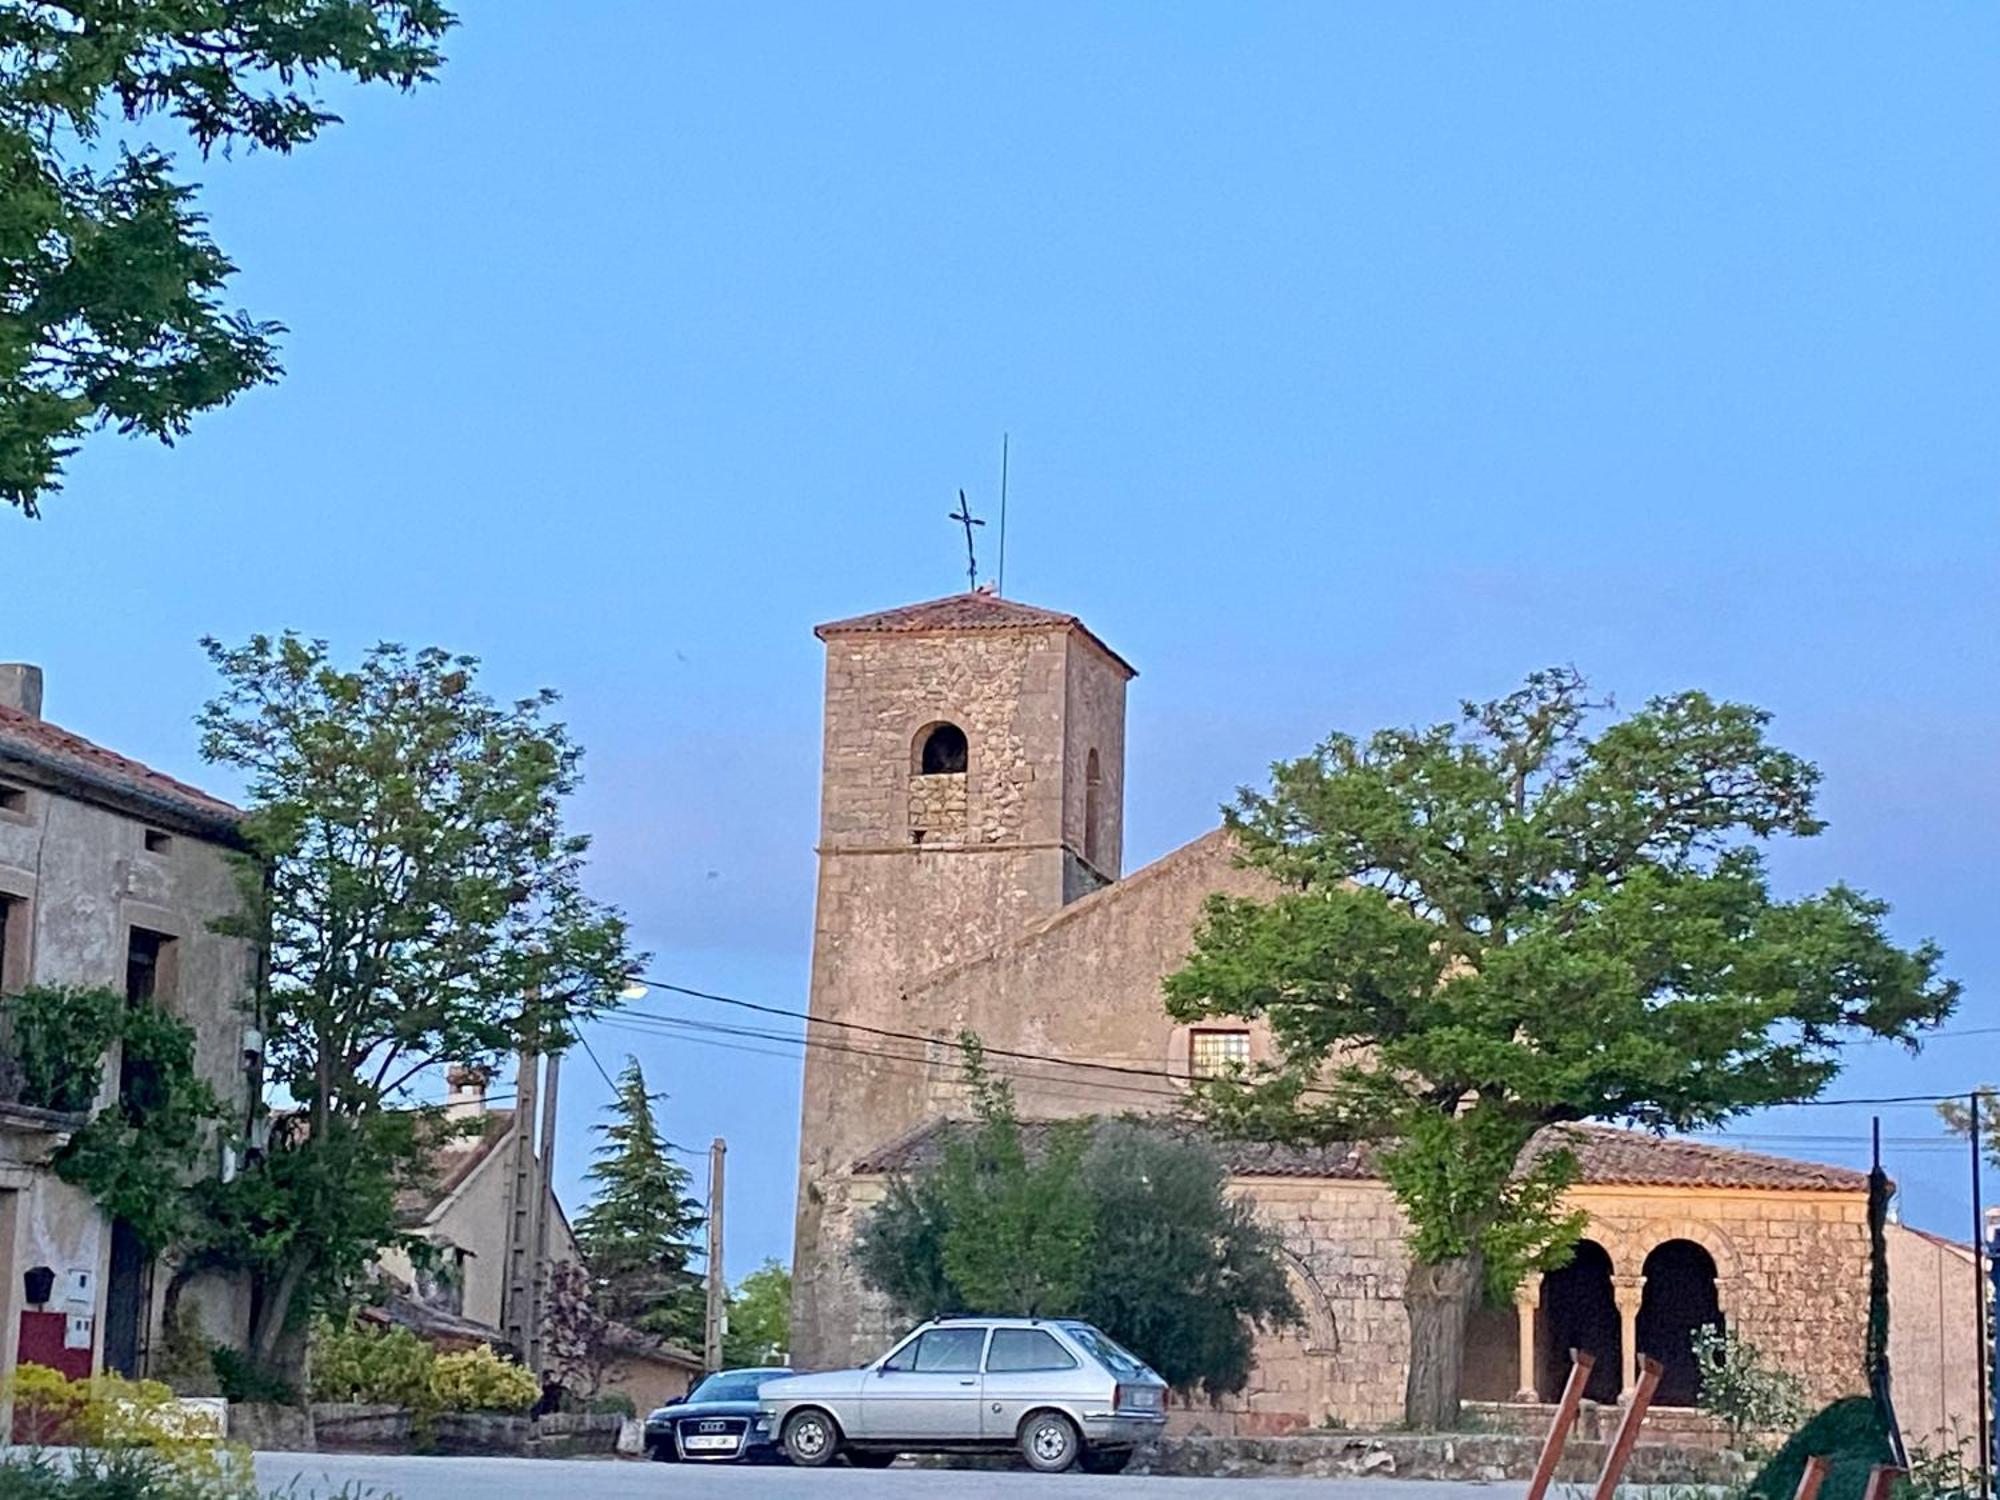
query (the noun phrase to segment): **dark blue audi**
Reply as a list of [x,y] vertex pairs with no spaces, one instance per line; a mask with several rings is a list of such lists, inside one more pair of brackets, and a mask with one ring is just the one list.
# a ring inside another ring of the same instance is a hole
[[722,1371],[709,1375],[685,1397],[650,1412],[644,1426],[645,1449],[652,1459],[670,1462],[720,1462],[774,1460],[780,1457],[773,1434],[762,1424],[758,1395],[762,1384],[792,1374],[785,1368],[759,1368]]

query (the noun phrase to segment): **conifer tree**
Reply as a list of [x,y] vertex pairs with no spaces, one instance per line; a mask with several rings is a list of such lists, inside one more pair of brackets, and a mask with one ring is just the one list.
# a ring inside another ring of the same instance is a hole
[[599,1304],[609,1317],[686,1345],[700,1345],[703,1301],[692,1263],[697,1253],[693,1237],[706,1221],[702,1209],[690,1194],[691,1178],[657,1128],[653,1106],[665,1096],[648,1092],[640,1063],[628,1057],[607,1122],[594,1127],[603,1140],[588,1175],[596,1194],[576,1225],[577,1239],[599,1291]]

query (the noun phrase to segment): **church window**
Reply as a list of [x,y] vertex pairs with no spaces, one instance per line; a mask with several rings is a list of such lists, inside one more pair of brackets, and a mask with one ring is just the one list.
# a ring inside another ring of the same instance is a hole
[[954,724],[943,722],[931,726],[920,736],[918,755],[918,773],[922,775],[965,774],[967,768],[968,747],[965,733]]
[[1197,1078],[1214,1078],[1226,1076],[1238,1068],[1247,1067],[1250,1060],[1250,1038],[1247,1030],[1195,1030],[1190,1037],[1190,1073]]
[[1093,866],[1101,870],[1104,865],[1100,846],[1101,824],[1101,772],[1098,751],[1092,747],[1087,756],[1085,782],[1084,858]]

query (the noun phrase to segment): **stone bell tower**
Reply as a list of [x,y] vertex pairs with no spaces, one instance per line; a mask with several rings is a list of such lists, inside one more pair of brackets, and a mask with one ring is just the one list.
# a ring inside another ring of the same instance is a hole
[[[810,1000],[811,1017],[932,1036],[928,1017],[909,1013],[903,995],[914,980],[989,950],[1029,922],[1118,878],[1121,859],[1125,688],[1134,670],[1072,616],[1020,604],[979,591],[824,625],[816,632],[827,648],[819,871]],[[847,1194],[849,1168],[865,1152],[924,1122],[931,1076],[923,1045],[810,1023],[809,1037],[862,1051],[809,1048],[805,1059],[792,1357],[805,1368],[851,1360],[865,1298],[848,1260],[855,1226]]]

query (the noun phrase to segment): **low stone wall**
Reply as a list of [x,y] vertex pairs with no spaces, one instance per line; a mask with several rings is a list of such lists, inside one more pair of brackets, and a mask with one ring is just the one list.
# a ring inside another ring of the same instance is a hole
[[316,1450],[334,1452],[404,1453],[412,1450],[412,1414],[408,1409],[391,1405],[356,1403],[314,1403],[309,1410]]
[[230,1441],[243,1444],[257,1451],[311,1452],[317,1447],[311,1415],[303,1408],[267,1403],[236,1402],[228,1406],[227,1430]]
[[[530,1450],[531,1423],[527,1417],[492,1413],[448,1413],[438,1416],[424,1446],[428,1451],[447,1456],[526,1456]],[[415,1437],[421,1440],[426,1435],[418,1432]]]
[[[1725,1422],[1695,1407],[1655,1407],[1648,1410],[1643,1429],[1644,1440],[1721,1451],[1739,1446]],[[1477,1431],[1526,1435],[1540,1439],[1547,1431],[1556,1408],[1545,1404],[1481,1402],[1466,1402],[1463,1409],[1470,1425]],[[1624,1406],[1586,1401],[1580,1406],[1573,1436],[1577,1440],[1609,1441],[1622,1417]],[[1745,1434],[1749,1443],[1769,1450],[1781,1445],[1787,1432]]]
[[[1181,1476],[1294,1475],[1304,1477],[1372,1476],[1495,1482],[1530,1478],[1540,1453],[1540,1438],[1506,1434],[1430,1435],[1393,1434],[1373,1435],[1329,1433],[1265,1438],[1219,1437],[1171,1437],[1136,1454],[1131,1472]],[[1633,1484],[1737,1485],[1747,1481],[1752,1470],[1739,1454],[1670,1442],[1642,1441],[1635,1448],[1624,1480]],[[1556,1477],[1563,1483],[1588,1483],[1599,1475],[1606,1445],[1600,1440],[1571,1440]]]
[[557,1458],[610,1455],[618,1451],[621,1430],[627,1419],[618,1414],[574,1414],[552,1413],[535,1420],[529,1442],[529,1451],[535,1456]]

